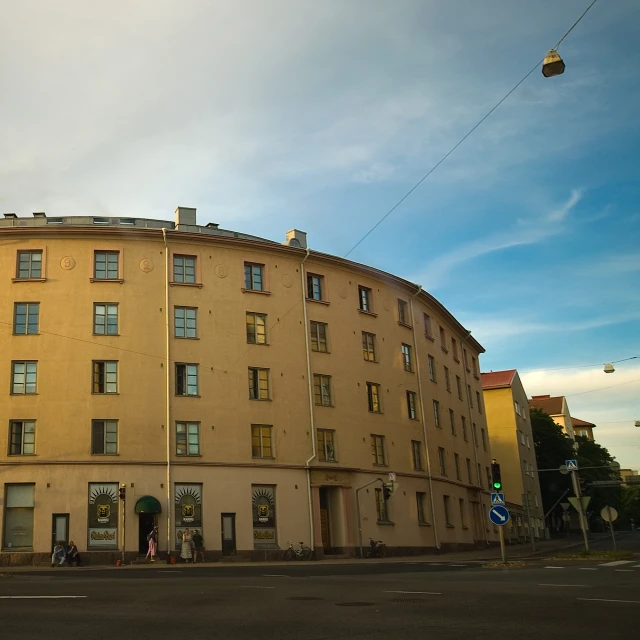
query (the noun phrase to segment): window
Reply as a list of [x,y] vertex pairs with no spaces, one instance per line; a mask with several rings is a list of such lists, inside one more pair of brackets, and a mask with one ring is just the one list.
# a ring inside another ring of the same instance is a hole
[[446,526],[449,527],[453,527],[451,519],[450,496],[444,494],[443,501],[445,518]]
[[416,492],[416,499],[417,513],[418,523],[423,524],[428,524],[425,516],[425,507],[426,493],[422,492]]
[[246,323],[247,343],[252,344],[258,344],[263,345],[267,344],[266,328],[267,318],[266,314],[247,312],[246,315]]
[[459,399],[462,400],[462,390],[461,381],[460,377],[456,375],[456,379],[457,391]]
[[199,423],[195,422],[176,422],[176,454],[180,456],[200,456],[199,435]]
[[94,251],[94,279],[105,280],[115,280],[119,279],[119,252],[115,251]]
[[527,462],[523,460],[522,463],[523,472],[527,475],[529,475],[528,469]]
[[313,300],[321,301],[324,300],[324,276],[309,273],[307,276],[307,298]]
[[440,341],[442,350],[447,351],[448,351],[447,346],[445,329],[441,326],[439,326]]
[[326,323],[311,321],[310,326],[310,333],[311,347],[312,351],[319,352],[328,353],[327,329],[328,325]]
[[430,355],[428,355],[428,359],[429,377],[431,381],[436,382],[436,366],[434,357]]
[[269,377],[269,369],[249,367],[248,372],[249,399],[254,400],[270,400]]
[[478,391],[476,391],[476,403],[478,410],[479,413],[482,414],[482,409],[480,392]]
[[434,422],[434,423],[437,428],[441,428],[440,416],[439,401],[435,400],[433,400]]
[[174,309],[174,334],[176,338],[197,338],[197,308],[181,307],[176,306]]
[[251,425],[252,443],[252,457],[257,458],[273,458],[272,433],[272,425]]
[[382,489],[376,487],[375,491],[377,522],[389,522],[387,506],[382,490]]
[[364,332],[362,332],[363,356],[365,361],[373,362],[377,362],[376,353],[376,347],[375,334]]
[[176,395],[181,396],[195,396],[199,395],[198,386],[198,364],[176,364]]
[[412,347],[409,345],[403,343],[401,348],[402,352],[403,363],[405,371],[412,372]]
[[480,446],[479,445],[477,437],[477,432],[476,423],[472,423],[472,432],[473,442],[476,447]]
[[[527,433],[526,438],[526,446],[531,449],[531,445],[529,436]],[[584,431],[579,435],[586,436],[587,436],[587,432],[585,431]]]
[[93,333],[96,335],[118,335],[118,304],[96,303],[94,306],[94,328]]
[[14,303],[14,320],[13,333],[17,335],[38,334],[39,326],[39,303]]
[[417,471],[423,471],[422,456],[421,446],[421,442],[419,441],[412,440],[412,451],[413,465],[413,469]]
[[517,415],[521,415],[521,408],[518,402],[516,400],[514,403],[515,409],[515,411]]
[[432,334],[431,317],[426,313],[423,314],[424,325],[425,335],[432,338]]
[[459,481],[461,480],[459,455],[458,453],[454,453],[454,459],[456,475],[456,479]]
[[456,435],[455,414],[453,410],[449,408],[450,424],[451,430],[451,434],[455,436]]
[[451,390],[451,386],[450,373],[449,369],[445,365],[444,369],[445,381],[445,385],[446,389],[450,394]]
[[466,421],[466,417],[462,414],[461,419],[463,437],[465,441],[468,441],[467,426]]
[[454,359],[459,362],[459,360],[458,343],[456,339],[452,337],[452,350]]
[[440,473],[443,477],[447,475],[446,470],[446,468],[445,449],[441,447],[438,447],[438,457],[439,461]]
[[478,371],[477,360],[476,358],[472,356],[471,361],[472,359],[472,371],[474,376],[477,377],[478,377]]
[[468,365],[468,358],[467,351],[464,347],[463,350],[463,363],[467,371],[470,371],[470,369]]
[[485,467],[486,474],[487,480],[487,485],[491,490],[492,484],[492,480],[491,473],[489,467]]
[[386,466],[387,462],[386,461],[385,440],[384,436],[372,434],[371,437],[371,442],[373,462],[374,466]]
[[471,466],[471,460],[468,458],[466,458],[466,465],[467,469],[468,483],[472,485],[474,484],[472,477]]
[[11,421],[10,426],[10,440],[9,455],[33,455],[35,452],[35,421]]
[[118,392],[117,378],[118,378],[118,361],[93,361],[93,394],[114,394]]
[[407,391],[406,394],[408,415],[409,419],[416,420],[417,418],[416,401],[417,403],[417,394],[411,391]]
[[372,289],[362,286],[358,286],[359,298],[359,310],[367,312],[372,312]]
[[527,412],[525,407],[522,407],[522,416],[524,420],[527,420]]
[[244,286],[245,290],[264,291],[264,265],[260,264],[246,263],[244,265]]
[[18,251],[17,274],[17,279],[42,279],[42,250],[38,251]]
[[370,412],[381,413],[382,411],[381,406],[380,389],[380,385],[376,383],[367,382],[368,408]]
[[12,364],[12,381],[11,394],[36,394],[37,367],[37,362],[33,361],[29,362],[25,361],[19,362],[14,361]]
[[335,430],[317,429],[317,439],[318,459],[321,461],[334,462],[336,461],[335,440]]
[[459,502],[460,520],[462,528],[467,529],[466,522],[465,506],[465,502],[463,498],[459,498]]
[[173,282],[177,283],[194,284],[196,283],[196,256],[180,255],[173,255]]
[[34,484],[5,484],[5,496],[3,550],[33,549]]
[[481,428],[481,436],[482,444],[484,451],[487,451],[487,447],[486,430],[483,428]]
[[111,420],[92,420],[91,448],[91,453],[97,455],[114,455],[118,453],[117,448],[117,429],[118,425],[117,421]]
[[525,441],[525,436],[524,432],[519,430],[520,440],[520,444],[525,445],[526,439]]
[[468,400],[471,408],[473,408],[473,400],[472,393],[470,385],[467,385],[467,388]]
[[331,376],[320,374],[313,374],[315,404],[321,406],[332,406],[331,380]]
[[478,477],[480,485],[480,488],[484,488],[484,484],[483,482],[480,463],[477,464],[477,469]]
[[408,316],[408,306],[406,301],[398,299],[398,322],[405,325],[409,325]]

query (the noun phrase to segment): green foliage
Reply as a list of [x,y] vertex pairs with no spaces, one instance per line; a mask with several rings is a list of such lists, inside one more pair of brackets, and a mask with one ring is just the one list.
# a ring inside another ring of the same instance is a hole
[[623,486],[620,492],[619,519],[616,523],[623,527],[630,527],[632,519],[637,527],[635,528],[640,528],[640,485],[634,485],[630,486]]

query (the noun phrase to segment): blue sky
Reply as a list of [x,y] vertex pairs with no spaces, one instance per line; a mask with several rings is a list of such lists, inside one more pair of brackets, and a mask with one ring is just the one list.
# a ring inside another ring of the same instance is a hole
[[[541,0],[537,2],[410,0],[251,1],[113,2],[100,7],[80,1],[62,0],[58,3],[24,2],[7,6],[0,30],[0,143],[0,177],[3,210],[23,215],[44,210],[50,215],[98,214],[169,218],[177,205],[198,207],[199,220],[279,240],[291,226],[308,231],[311,248],[342,255],[551,48],[588,5],[588,0]],[[640,354],[640,180],[640,43],[640,13],[635,0],[599,1],[560,47],[568,68],[563,76],[545,80],[538,70],[391,216],[349,256],[422,284],[445,304],[486,347],[482,370],[513,368],[524,370],[601,363]],[[597,437],[624,465],[640,469],[640,430],[632,426],[640,416],[640,361],[621,362],[615,374],[605,376],[600,367],[522,374],[527,393],[566,394],[574,416],[598,423]],[[591,394],[584,391],[628,383]]]

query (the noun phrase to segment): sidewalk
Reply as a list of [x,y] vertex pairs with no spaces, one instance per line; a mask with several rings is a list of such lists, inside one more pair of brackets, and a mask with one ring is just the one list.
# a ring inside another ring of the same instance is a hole
[[[92,565],[84,567],[56,567],[32,565],[0,567],[0,573],[58,572],[65,571],[92,571],[110,569],[123,571],[140,569],[147,570],[165,570],[169,567],[192,570],[199,567],[216,568],[245,567],[268,567],[309,565],[314,566],[387,563],[392,564],[405,564],[428,562],[440,564],[450,562],[482,563],[489,561],[497,561],[501,559],[499,546],[491,548],[462,552],[368,559],[353,558],[343,559],[327,559],[305,562],[296,561],[242,562],[212,562],[169,565],[164,561],[131,564],[120,567],[113,565]],[[531,562],[542,559],[547,555],[581,545],[581,540],[570,538],[536,542],[536,550],[534,554],[530,543],[507,545],[507,556],[509,560],[527,561]]]

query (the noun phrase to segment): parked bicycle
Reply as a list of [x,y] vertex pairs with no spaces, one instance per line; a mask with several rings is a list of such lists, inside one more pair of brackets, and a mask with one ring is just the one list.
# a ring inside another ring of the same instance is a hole
[[289,541],[288,544],[289,546],[285,552],[284,557],[287,561],[295,559],[298,560],[308,561],[312,558],[313,552],[311,549],[302,542],[299,543],[299,548],[295,547],[293,542]]
[[377,541],[369,537],[369,541],[370,548],[367,554],[367,558],[375,558],[373,557],[381,558],[385,557],[387,553],[387,548],[384,542],[379,540]]

